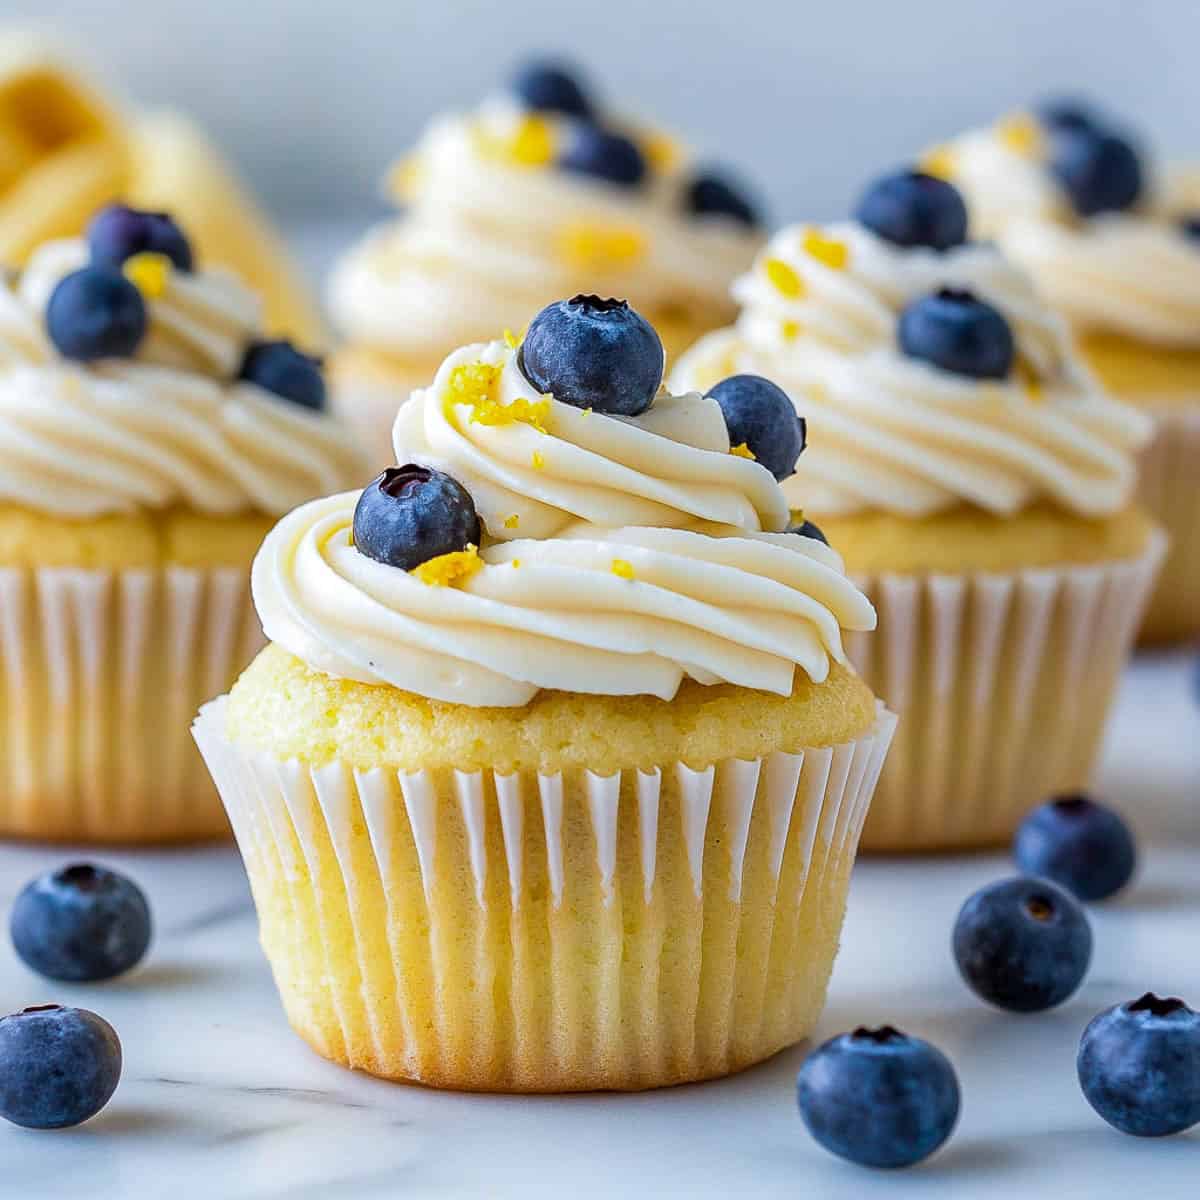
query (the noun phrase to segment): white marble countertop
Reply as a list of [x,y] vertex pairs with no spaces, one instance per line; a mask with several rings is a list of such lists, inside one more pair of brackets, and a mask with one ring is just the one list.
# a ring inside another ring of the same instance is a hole
[[[116,1025],[126,1050],[124,1079],[108,1109],[78,1130],[47,1134],[0,1127],[0,1196],[17,1200],[84,1195],[90,1200],[238,1200],[413,1197],[477,1198],[810,1197],[863,1200],[884,1196],[1099,1199],[1151,1188],[1156,1197],[1195,1196],[1200,1175],[1200,1132],[1160,1142],[1142,1142],[1112,1132],[1089,1108],[1077,1088],[1073,1061],[1079,1033],[1094,1012],[1151,988],[1200,1002],[1200,710],[1190,696],[1190,663],[1181,657],[1142,660],[1128,676],[1109,743],[1100,789],[1132,814],[1145,848],[1141,875],[1125,897],[1094,912],[1096,951],[1091,977],[1071,1003],[1048,1015],[1015,1018],[988,1010],[970,996],[957,978],[947,940],[958,906],[972,889],[1008,870],[1003,857],[869,861],[856,869],[844,942],[819,1038],[861,1023],[891,1022],[940,1044],[959,1069],[965,1099],[960,1126],[946,1149],[920,1169],[874,1174],[831,1159],[809,1139],[794,1108],[793,1085],[803,1048],[730,1080],[658,1093],[541,1098],[464,1096],[390,1085],[325,1064],[288,1031],[257,944],[254,918],[237,855],[232,850],[95,856],[133,874],[149,892],[158,932],[147,964],[124,981],[96,987],[54,986],[27,972],[0,934],[0,1008],[54,1000],[91,1007]],[[4,911],[28,877],[71,856],[58,849],[0,847],[0,898]]]

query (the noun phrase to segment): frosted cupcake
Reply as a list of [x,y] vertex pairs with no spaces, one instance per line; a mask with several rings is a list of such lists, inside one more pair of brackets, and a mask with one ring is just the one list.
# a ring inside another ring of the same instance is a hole
[[784,484],[789,500],[822,528],[880,611],[879,633],[850,649],[867,680],[901,715],[901,727],[863,839],[868,848],[898,850],[963,848],[1003,843],[1032,802],[1087,784],[1108,708],[1162,550],[1162,537],[1132,501],[1136,453],[1151,432],[1148,417],[1107,397],[1076,357],[1062,321],[1042,305],[1027,279],[992,246],[966,243],[966,209],[952,186],[916,172],[884,178],[865,195],[855,221],[824,227],[795,227],[778,233],[736,291],[744,306],[736,327],[706,337],[680,361],[672,386],[715,390],[732,372],[762,372],[785,388],[815,432],[795,476]]
[[276,517],[303,500],[358,478],[362,463],[350,440],[318,411],[324,388],[318,364],[284,343],[261,341],[258,300],[232,274],[204,267],[180,228],[167,217],[114,207],[97,216],[86,240],[53,241],[34,251],[25,270],[0,284],[0,706],[5,716],[0,728],[0,836],[103,842],[157,842],[216,836],[228,829],[220,805],[187,733],[195,704],[232,680],[262,642],[247,586],[252,555]]
[[1170,534],[1171,548],[1142,632],[1150,640],[1175,639],[1200,632],[1200,491],[1194,483],[1200,449],[1200,188],[1194,171],[1160,171],[1135,144],[1096,114],[1077,104],[1054,104],[1034,114],[1011,115],[990,128],[969,133],[934,152],[931,163],[964,191],[976,233],[999,238],[1007,251],[1032,274],[1045,297],[1072,323],[1082,354],[1113,394],[1153,415],[1159,431],[1141,459],[1140,499]]
[[228,808],[247,864],[267,950],[292,1026],[324,1056],[382,1076],[456,1088],[509,1091],[646,1088],[721,1075],[755,1062],[806,1035],[820,1011],[841,925],[850,864],[894,722],[846,663],[841,634],[871,628],[875,614],[824,542],[793,530],[779,484],[752,456],[783,440],[794,462],[802,441],[792,406],[772,384],[743,389],[729,423],[755,427],[766,441],[735,445],[716,401],[659,392],[663,348],[649,325],[625,305],[590,297],[551,306],[534,320],[520,349],[498,341],[457,350],[399,414],[394,433],[398,461],[365,490],[306,504],[269,534],[254,568],[254,594],[271,643],[225,698],[204,709],[195,733]]
[[456,347],[492,338],[499,329],[521,330],[541,307],[558,297],[584,291],[623,296],[649,316],[672,354],[733,317],[727,287],[748,265],[761,241],[755,209],[726,178],[699,165],[687,149],[662,131],[627,121],[599,108],[570,73],[549,64],[531,64],[475,111],[439,117],[391,175],[390,188],[404,215],[374,231],[339,264],[332,278],[329,306],[348,345],[334,360],[334,406],[357,428],[381,465],[390,459],[392,418],[408,392],[427,383],[443,359]]

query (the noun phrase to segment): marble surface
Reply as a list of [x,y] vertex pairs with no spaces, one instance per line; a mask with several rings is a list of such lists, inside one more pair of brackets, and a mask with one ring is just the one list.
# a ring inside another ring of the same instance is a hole
[[[1141,660],[1126,679],[1101,775],[1102,792],[1129,809],[1144,843],[1144,869],[1126,897],[1094,911],[1096,954],[1090,978],[1074,1000],[1051,1014],[1017,1018],[988,1010],[966,993],[956,974],[947,943],[957,907],[971,890],[1008,870],[1003,857],[867,861],[856,869],[843,948],[819,1038],[861,1023],[891,1022],[937,1042],[957,1064],[965,1097],[961,1123],[948,1147],[920,1169],[902,1173],[870,1173],[831,1159],[808,1138],[793,1107],[793,1082],[804,1048],[727,1081],[651,1094],[536,1098],[463,1096],[389,1085],[327,1065],[289,1034],[256,942],[255,920],[234,851],[98,855],[139,878],[152,900],[158,935],[146,964],[127,980],[90,988],[48,984],[24,969],[0,937],[0,1005],[5,1011],[49,999],[91,1007],[113,1022],[125,1042],[125,1077],[108,1110],[79,1130],[50,1134],[0,1127],[0,1196],[23,1200],[72,1195],[104,1200],[436,1197],[762,1197],[1041,1197],[1098,1199],[1149,1187],[1157,1197],[1195,1196],[1200,1175],[1200,1132],[1158,1143],[1118,1136],[1093,1114],[1078,1091],[1073,1060],[1079,1033],[1093,1013],[1152,988],[1200,1001],[1200,714],[1191,698],[1189,660],[1178,656]],[[0,902],[5,910],[26,878],[71,856],[60,850],[0,847]]]

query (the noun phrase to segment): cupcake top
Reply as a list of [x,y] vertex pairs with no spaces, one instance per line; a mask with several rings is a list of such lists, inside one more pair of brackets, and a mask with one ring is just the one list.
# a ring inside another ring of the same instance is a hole
[[697,164],[687,149],[669,135],[601,111],[570,72],[550,64],[531,64],[475,111],[436,118],[413,153],[391,172],[389,189],[406,210],[402,218],[371,233],[333,272],[330,308],[343,333],[355,341],[399,354],[440,358],[449,347],[488,339],[507,324],[520,325],[551,299],[587,288],[627,297],[646,311],[681,315],[725,309],[729,281],[747,266],[761,241],[756,211],[725,176]]
[[250,511],[278,514],[359,476],[362,460],[348,438],[322,412],[325,388],[320,362],[279,341],[262,340],[259,301],[233,274],[197,265],[185,233],[166,215],[113,206],[94,217],[86,238],[47,242],[36,250],[23,271],[0,280],[0,499],[64,517],[80,518],[177,505],[215,516]]
[[1044,296],[1080,330],[1105,332],[1169,346],[1200,346],[1200,191],[1194,173],[1160,171],[1135,142],[1090,108],[1076,103],[1052,103],[1034,112],[1011,114],[985,129],[971,131],[929,153],[926,168],[956,183],[969,203],[973,233],[999,238],[1014,259],[1032,273]]
[[1113,513],[1128,503],[1135,479],[1134,452],[1150,434],[1147,418],[1105,396],[1076,356],[1064,322],[1042,303],[1028,278],[991,245],[966,242],[966,210],[952,186],[920,172],[903,172],[878,181],[864,196],[853,223],[788,228],[775,236],[734,291],[744,307],[735,327],[707,336],[680,360],[672,386],[702,390],[734,371],[756,371],[780,382],[820,434],[785,488],[790,499],[814,513],[830,515],[877,509],[918,517],[966,503],[1005,516],[1044,500],[1089,517]]
[[520,706],[544,688],[596,694],[673,697],[684,677],[790,695],[797,666],[820,683],[834,661],[845,663],[841,631],[872,629],[875,614],[813,525],[794,530],[776,475],[791,472],[804,445],[804,430],[785,395],[762,378],[734,380],[723,399],[660,392],[664,351],[651,326],[624,303],[582,296],[549,306],[534,319],[525,337],[465,347],[448,357],[429,388],[415,392],[396,418],[394,441],[398,463],[365,489],[310,503],[286,517],[266,539],[254,568],[254,595],[267,635],[317,671],[362,682],[387,684],[438,700],[476,706]]

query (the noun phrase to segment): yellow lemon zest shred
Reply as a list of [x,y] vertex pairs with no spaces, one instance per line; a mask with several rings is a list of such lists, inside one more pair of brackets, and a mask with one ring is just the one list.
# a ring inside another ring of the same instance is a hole
[[641,232],[633,228],[589,222],[574,222],[561,227],[556,237],[558,256],[572,266],[582,270],[594,270],[614,265],[627,265],[639,261],[646,253],[647,243]]
[[146,299],[158,299],[165,293],[169,277],[173,267],[171,260],[164,254],[148,251],[135,254],[125,261],[122,268],[124,274]]
[[506,529],[516,529],[519,525],[519,514],[512,514],[504,520],[503,524]]
[[782,335],[785,341],[791,342],[796,340],[799,336],[801,332],[801,326],[799,322],[790,319],[782,321],[781,328]]
[[534,469],[541,470],[545,468],[545,457],[539,452],[535,451],[532,455],[531,462]]
[[678,165],[683,156],[683,149],[680,142],[666,133],[658,132],[651,132],[644,139],[642,149],[652,169],[658,172],[665,172]]
[[470,407],[472,422],[490,426],[502,426],[519,422],[530,425],[541,433],[546,434],[551,402],[547,399],[532,401],[520,396],[506,404],[493,396],[491,389],[503,370],[500,365],[477,362],[461,364],[451,372],[447,387],[450,403]]
[[918,165],[921,171],[933,177],[948,181],[952,179],[957,167],[957,156],[951,147],[944,145],[933,148],[920,159]]
[[767,278],[779,293],[791,299],[799,299],[805,295],[805,286],[799,275],[792,266],[778,258],[768,258],[763,265]]
[[613,574],[621,578],[628,580],[635,580],[635,575],[632,565],[626,560],[617,558],[613,558],[610,569]]
[[1043,131],[1037,120],[1027,113],[1017,112],[1001,119],[995,126],[996,136],[1004,146],[1019,156],[1029,158],[1040,158],[1045,154],[1046,141]]
[[514,558],[511,562],[511,566],[515,569],[521,567],[521,560],[518,558]]
[[750,450],[747,444],[744,442],[732,447],[729,454],[752,461],[757,461],[756,455]]
[[810,227],[805,230],[802,240],[802,247],[809,255],[833,270],[845,270],[849,260],[849,248],[846,243],[834,238],[827,238],[817,229]]
[[424,583],[431,586],[452,586],[464,582],[484,566],[475,544],[469,544],[463,551],[453,552],[437,556],[414,568],[411,573]]

